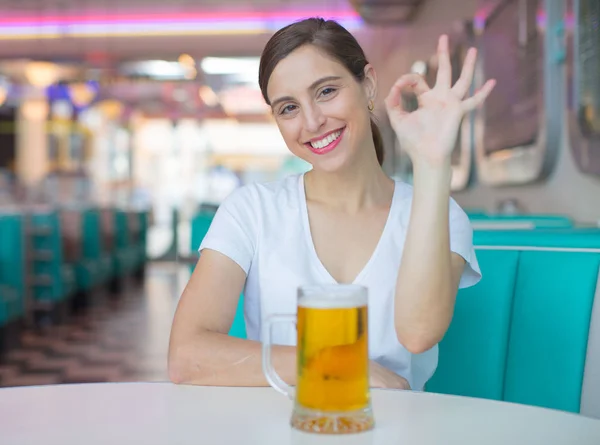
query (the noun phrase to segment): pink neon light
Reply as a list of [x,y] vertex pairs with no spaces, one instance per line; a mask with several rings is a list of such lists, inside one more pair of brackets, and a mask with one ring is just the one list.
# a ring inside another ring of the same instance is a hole
[[138,13],[132,14],[123,13],[115,14],[71,15],[60,16],[58,15],[33,17],[29,16],[15,17],[6,17],[6,13],[0,13],[0,26],[15,26],[22,25],[31,26],[53,24],[67,25],[72,24],[99,23],[166,22],[211,21],[258,20],[297,19],[303,17],[320,16],[344,19],[357,19],[361,17],[355,12],[350,10],[346,11],[337,11],[333,14],[326,11],[307,10],[306,11],[250,12],[180,13],[158,13],[154,14],[148,13],[142,14]]

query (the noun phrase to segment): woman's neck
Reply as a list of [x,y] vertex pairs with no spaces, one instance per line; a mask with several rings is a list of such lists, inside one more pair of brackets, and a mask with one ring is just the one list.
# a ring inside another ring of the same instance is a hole
[[325,172],[313,170],[305,174],[304,181],[307,200],[320,203],[348,213],[356,213],[369,208],[390,204],[394,190],[394,181],[387,176],[378,163],[376,157],[370,158],[356,163],[354,168],[350,167],[336,172]]

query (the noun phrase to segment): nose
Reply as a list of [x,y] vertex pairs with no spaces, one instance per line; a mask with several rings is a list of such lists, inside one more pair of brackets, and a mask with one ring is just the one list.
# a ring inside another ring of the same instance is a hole
[[313,104],[308,107],[304,107],[304,113],[305,128],[307,132],[313,133],[317,133],[326,122],[326,116],[322,112],[321,108],[317,104]]

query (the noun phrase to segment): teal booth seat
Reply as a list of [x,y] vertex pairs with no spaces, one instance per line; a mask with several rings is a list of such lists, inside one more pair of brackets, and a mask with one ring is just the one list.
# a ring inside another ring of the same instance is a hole
[[202,241],[207,233],[209,229],[215,214],[214,212],[204,210],[199,212],[195,214],[191,221],[191,248],[192,252],[196,252],[199,248]]
[[[19,345],[21,329],[23,325],[22,300],[22,295],[19,294],[16,289],[6,285],[0,284],[0,358],[6,352]],[[0,273],[2,273],[2,267],[0,264]]]
[[63,286],[63,250],[61,236],[61,226],[58,211],[54,209],[35,210],[27,216],[29,221],[28,234],[31,249],[30,256],[30,269],[28,275],[28,282],[34,300],[47,305],[51,307],[63,301],[68,297]]
[[468,215],[472,225],[475,230],[485,230],[486,228],[493,229],[532,229],[539,228],[543,229],[558,228],[570,228],[574,227],[574,222],[568,217],[560,215],[529,214],[511,215],[499,215],[476,213],[472,213]]
[[64,295],[67,297],[75,295],[78,289],[77,280],[77,276],[75,266],[71,264],[65,263],[61,265],[61,279],[63,288],[62,290]]
[[[6,285],[0,284],[0,337],[2,337],[2,333],[1,329],[19,318],[18,316],[21,303],[20,297],[15,288]],[[0,273],[2,273],[2,269],[0,266]],[[0,338],[0,343],[2,342],[2,338]],[[2,348],[0,345],[0,351]]]
[[81,224],[82,242],[82,256],[84,260],[93,265],[95,275],[90,277],[94,286],[107,284],[113,276],[115,272],[114,264],[111,255],[103,249],[102,240],[101,215],[99,208],[90,207],[82,210]]
[[440,343],[438,367],[434,375],[426,384],[426,391],[470,396],[503,401],[503,394],[510,323],[514,290],[516,282],[519,251],[476,251],[483,278],[476,286],[460,290],[458,294],[452,323],[444,338]]
[[[191,251],[197,251],[212,222],[214,216],[214,212],[206,211],[200,211],[191,220]],[[244,296],[242,292],[240,297],[232,325],[229,332],[229,335],[240,338],[246,338],[246,330],[244,316]],[[194,266],[190,266],[193,272]]]
[[17,212],[5,212],[0,214],[0,328],[25,317],[25,306],[24,302],[25,288],[25,264],[23,216]]
[[147,240],[149,224],[149,210],[139,210],[135,212],[135,217],[138,218],[138,229],[139,227],[137,243],[138,263],[138,268],[143,268],[147,261]]
[[246,328],[245,324],[244,315],[244,295],[241,293],[240,297],[232,325],[229,332],[229,335],[235,337],[245,339],[247,338]]
[[571,249],[584,248],[600,248],[600,229],[594,228],[545,228],[526,231],[500,230],[475,230],[473,233],[473,244],[476,246],[502,246],[512,248],[521,246],[546,249],[549,248],[567,248]]
[[72,305],[78,306],[83,300],[87,300],[89,293],[102,279],[99,259],[95,254],[95,241],[94,236],[96,228],[93,223],[93,214],[88,207],[77,205],[68,205],[60,208],[61,226],[61,235],[63,239],[62,273],[67,283],[72,273],[75,278],[74,290],[66,284],[64,291],[75,290],[75,300]]
[[129,212],[121,209],[116,209],[114,213],[114,244],[115,250],[114,257],[116,272],[117,276],[124,276],[132,274],[138,268],[139,255],[139,251],[130,226],[130,219]]
[[580,407],[591,317],[600,264],[600,230],[535,230],[526,232],[474,232],[474,240],[483,278],[476,286],[459,290],[453,319],[449,329],[439,346],[439,362],[437,370],[426,386],[427,391],[508,401],[580,413]]

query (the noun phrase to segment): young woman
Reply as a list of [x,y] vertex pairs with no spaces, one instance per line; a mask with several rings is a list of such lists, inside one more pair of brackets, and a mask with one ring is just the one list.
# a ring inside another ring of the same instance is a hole
[[[474,48],[469,51],[459,80],[452,86],[447,36],[441,36],[438,47],[439,67],[436,85],[431,89],[418,74],[400,76],[385,101],[391,125],[404,150],[410,155],[414,168],[414,186],[390,179],[382,170],[383,148],[380,134],[371,116],[377,94],[377,76],[354,37],[336,22],[313,18],[289,25],[275,33],[264,49],[259,68],[259,84],[289,151],[313,165],[311,172],[264,184],[250,184],[235,191],[222,203],[200,248],[201,256],[177,308],[172,329],[169,357],[169,375],[174,383],[234,386],[268,386],[261,367],[261,320],[270,313],[295,313],[297,286],[318,283],[358,283],[369,288],[369,340],[371,386],[421,390],[437,366],[437,346],[451,322],[457,289],[475,284],[481,276],[472,244],[472,231],[467,216],[450,197],[450,157],[463,115],[482,103],[495,85],[491,80],[474,96],[466,98],[473,77],[476,55]],[[274,338],[273,361],[279,374],[290,384],[295,384],[295,332],[292,326],[278,330]],[[248,340],[227,336],[241,291],[245,296],[245,316]],[[409,89],[418,95],[419,109],[409,114],[402,109],[400,94]]]

